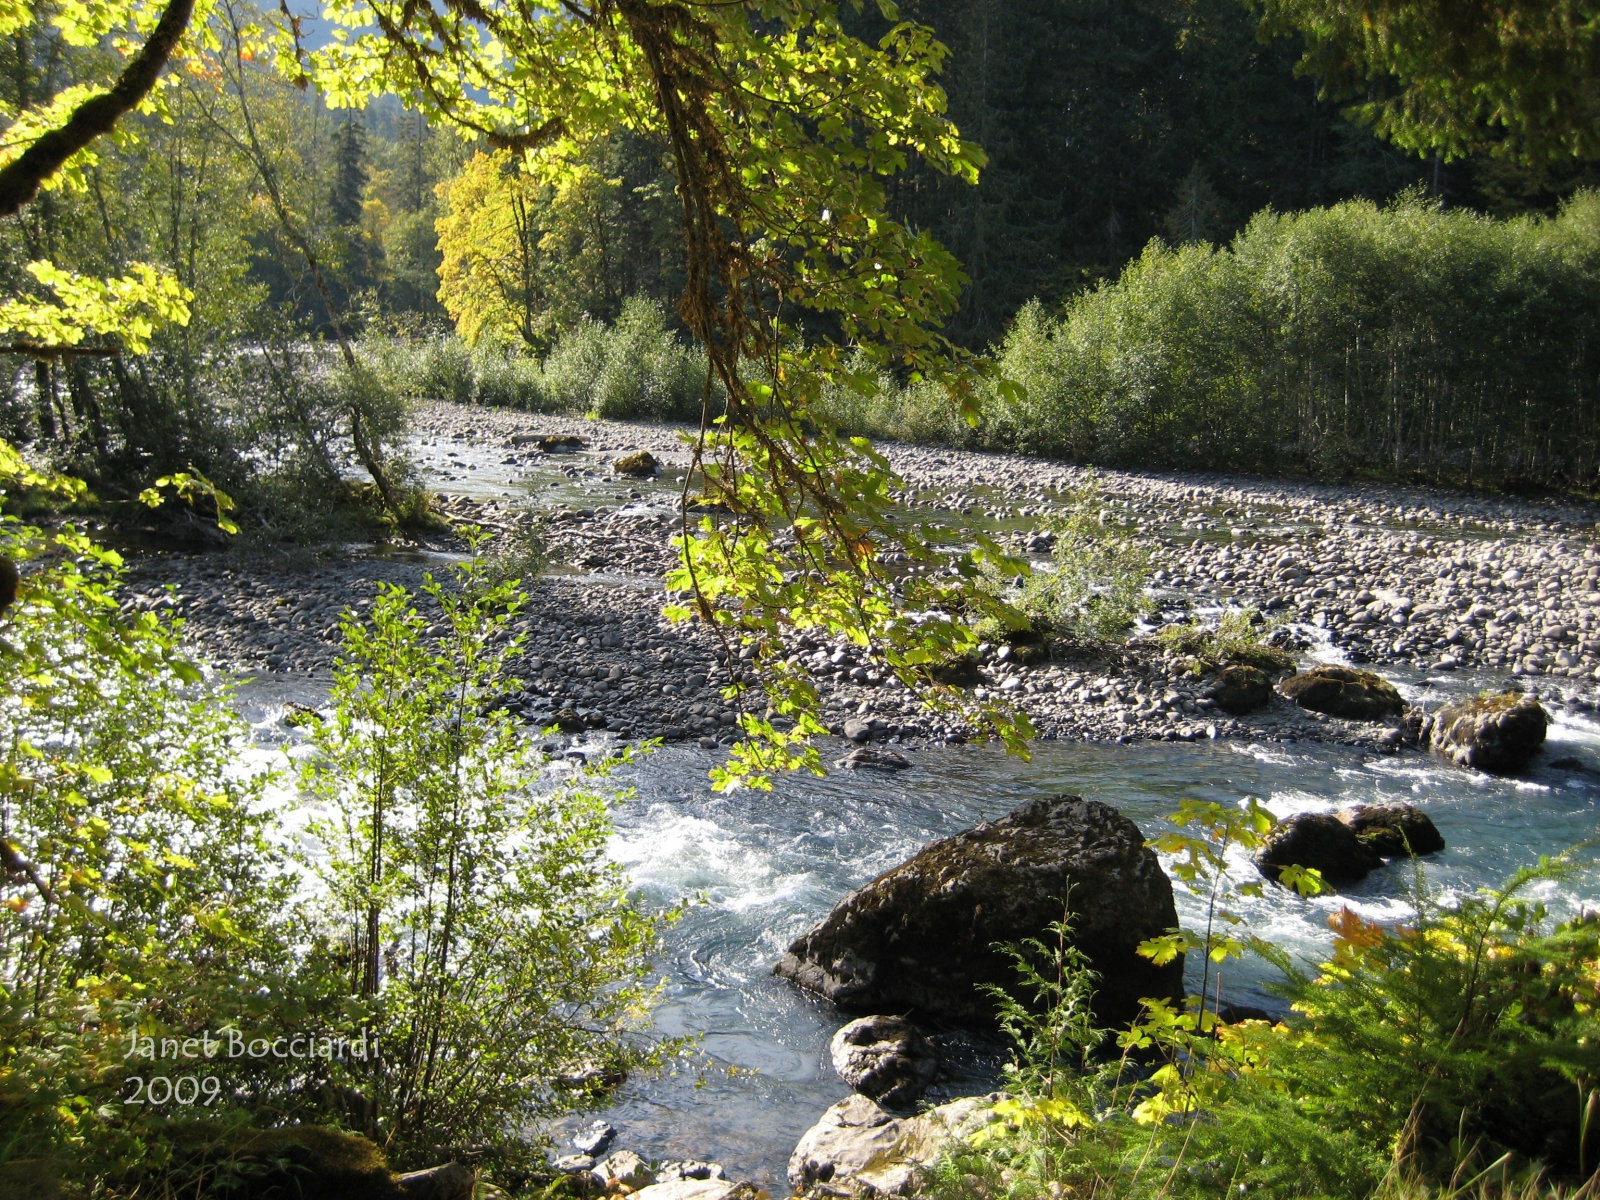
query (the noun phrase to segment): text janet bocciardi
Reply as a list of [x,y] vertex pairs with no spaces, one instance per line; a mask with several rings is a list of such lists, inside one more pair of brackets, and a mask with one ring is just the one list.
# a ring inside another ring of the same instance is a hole
[[370,1031],[363,1030],[353,1036],[314,1033],[277,1035],[272,1037],[249,1037],[243,1030],[225,1027],[214,1034],[209,1030],[184,1038],[160,1037],[130,1032],[123,1060],[191,1060],[225,1058],[234,1059],[247,1058],[312,1059],[373,1061],[378,1057],[377,1036]]

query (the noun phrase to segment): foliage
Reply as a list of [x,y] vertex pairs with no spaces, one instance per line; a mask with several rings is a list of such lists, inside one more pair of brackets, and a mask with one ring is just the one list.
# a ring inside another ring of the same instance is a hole
[[[1310,974],[1267,943],[1253,943],[1284,971],[1279,989],[1294,1005],[1284,1022],[1226,1021],[1194,995],[1183,1012],[1151,1002],[1141,1020],[1115,1036],[1121,1056],[1095,1059],[1086,1053],[1112,1037],[1086,1021],[1095,976],[1062,936],[1012,949],[1022,977],[1037,995],[1033,1008],[1002,999],[1000,1017],[1016,1043],[1009,1100],[995,1107],[997,1119],[940,1163],[928,1191],[939,1200],[1080,1195],[1222,1197],[1255,1194],[1395,1200],[1468,1195],[1509,1200],[1572,1194],[1550,1178],[1593,1187],[1596,1002],[1600,1002],[1600,921],[1585,915],[1551,928],[1541,907],[1518,899],[1530,884],[1571,874],[1572,862],[1545,859],[1501,887],[1443,904],[1418,878],[1415,921],[1382,927],[1343,909],[1329,919],[1335,933],[1331,958]],[[1216,899],[1230,851],[1256,846],[1271,821],[1252,803],[1236,808],[1188,801],[1173,817],[1174,831],[1154,844],[1180,856],[1175,872]],[[1243,941],[1209,930],[1147,947],[1154,954],[1187,946],[1213,960],[1245,950]]]
[[470,345],[485,339],[520,343],[526,351],[546,352],[556,338],[587,320],[628,320],[624,300],[642,289],[656,290],[666,253],[660,229],[670,226],[670,213],[664,212],[671,185],[625,133],[603,137],[571,168],[539,172],[504,150],[473,155],[456,177],[438,186],[446,210],[439,220],[439,298]]
[[[1356,202],[1290,215],[1262,211],[1229,247],[1152,245],[1116,280],[1074,300],[1055,318],[1038,305],[1022,311],[997,353],[999,370],[1026,390],[990,395],[977,441],[986,446],[1138,468],[1229,469],[1342,477],[1357,474],[1494,487],[1536,485],[1593,490],[1600,482],[1600,409],[1594,404],[1593,315],[1600,307],[1600,194],[1583,192],[1552,219],[1491,220],[1411,195],[1383,208]],[[903,437],[907,423],[883,400],[854,429]]]
[[561,1110],[584,1096],[581,1084],[563,1089],[558,1080],[599,1066],[636,1066],[657,1060],[667,1047],[639,1040],[635,1029],[654,996],[646,975],[659,924],[628,901],[625,877],[603,854],[609,826],[602,796],[584,781],[547,787],[539,778],[540,755],[497,701],[517,685],[508,669],[522,642],[505,634],[522,601],[512,584],[487,585],[477,561],[462,568],[454,590],[429,579],[424,589],[441,611],[446,634],[434,645],[409,593],[395,586],[382,589],[366,625],[344,618],[346,649],[335,676],[332,717],[313,731],[318,756],[306,764],[302,783],[328,814],[314,826],[327,858],[312,862],[327,889],[323,927],[353,1013],[383,1049],[359,1086],[368,1102],[365,1127],[398,1166],[421,1166],[441,1147],[489,1146],[515,1158],[517,1132],[527,1120]]
[[4,552],[26,563],[18,602],[6,611],[0,641],[7,681],[0,717],[5,757],[0,772],[0,833],[4,854],[0,910],[0,1167],[15,1179],[91,1181],[160,1159],[159,1112],[123,1104],[131,1075],[162,1073],[125,1060],[131,1033],[180,1038],[259,1016],[264,995],[277,989],[288,950],[282,915],[289,891],[261,804],[262,776],[239,772],[235,759],[243,727],[181,653],[177,627],[149,610],[121,610],[115,593],[121,561],[70,528],[48,536],[6,517],[0,529]]
[[1304,1017],[1306,1030],[1282,1052],[1275,1070],[1311,1116],[1357,1131],[1375,1145],[1388,1146],[1436,1178],[1474,1144],[1495,1155],[1506,1149],[1569,1177],[1584,1178],[1600,1166],[1600,1130],[1592,1121],[1600,1069],[1600,921],[1591,915],[1551,926],[1542,905],[1522,898],[1531,884],[1572,874],[1571,861],[1547,858],[1492,892],[1466,896],[1447,908],[1417,880],[1417,919],[1405,926],[1381,927],[1344,908],[1329,921],[1335,933],[1333,957],[1310,975],[1278,955],[1286,977],[1281,991]]
[[1085,642],[1101,644],[1120,635],[1151,607],[1144,588],[1148,577],[1148,555],[1129,538],[1108,527],[1102,520],[1101,491],[1092,471],[1081,482],[1064,491],[1060,501],[1066,515],[1053,517],[1048,526],[1055,535],[1051,566],[1027,573],[1016,604],[1037,630]]
[[1218,614],[1214,622],[1196,621],[1170,624],[1157,631],[1156,639],[1172,653],[1191,660],[1188,668],[1195,674],[1206,674],[1230,663],[1246,664],[1274,674],[1292,671],[1295,665],[1294,656],[1268,642],[1274,626],[1252,608],[1226,610]]
[[1299,70],[1318,79],[1322,96],[1356,100],[1347,111],[1398,146],[1420,153],[1435,152],[1454,158],[1477,149],[1528,160],[1600,156],[1595,124],[1595,89],[1600,58],[1600,10],[1589,0],[1520,0],[1514,3],[1449,0],[1336,0],[1264,0],[1264,34],[1300,33],[1306,42]]
[[88,333],[115,335],[131,353],[139,354],[147,350],[158,323],[188,324],[188,301],[194,297],[176,279],[144,263],[131,264],[134,274],[106,280],[81,278],[46,261],[33,261],[25,266],[30,275],[53,294],[48,302],[13,299],[0,303],[0,331],[20,333],[23,345],[42,348],[78,346]]

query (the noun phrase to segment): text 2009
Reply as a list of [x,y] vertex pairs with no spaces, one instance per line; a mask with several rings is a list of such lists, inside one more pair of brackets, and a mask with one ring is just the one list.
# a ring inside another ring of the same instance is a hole
[[171,1103],[183,1106],[200,1105],[209,1106],[219,1098],[222,1087],[221,1080],[214,1076],[198,1077],[187,1075],[173,1079],[163,1076],[153,1077],[147,1080],[141,1077],[127,1077],[125,1085],[133,1085],[133,1093],[122,1102],[128,1104],[150,1104],[160,1106]]

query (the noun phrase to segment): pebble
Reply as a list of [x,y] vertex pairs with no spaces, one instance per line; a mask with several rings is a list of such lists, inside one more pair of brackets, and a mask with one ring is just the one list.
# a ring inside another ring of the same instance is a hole
[[[1449,670],[1498,670],[1592,712],[1600,663],[1600,557],[1593,505],[1477,496],[1430,489],[1100,471],[1103,517],[1149,550],[1158,621],[1186,618],[1205,605],[1251,606],[1295,623],[1279,637],[1303,651],[1317,638],[1352,663]],[[553,514],[548,532],[556,560],[607,577],[555,575],[532,590],[514,631],[528,639],[510,709],[528,724],[694,743],[719,750],[737,738],[737,709],[720,694],[740,668],[701,627],[664,621],[659,576],[674,560],[669,541],[681,528],[677,514],[645,506],[571,509]],[[329,674],[338,652],[340,613],[365,614],[381,581],[418,587],[424,567],[379,556],[339,559],[191,552],[156,555],[134,564],[126,605],[183,616],[187,640],[207,659],[227,671]],[[1311,739],[1390,748],[1384,726],[1307,714],[1280,698],[1248,717],[1227,717],[1156,641],[1138,638],[1109,650],[1058,649],[1056,659],[1025,665],[1005,647],[989,648],[975,668],[973,696],[1000,698],[1026,709],[1042,737],[1081,740]],[[1043,557],[1051,543],[1043,523],[1084,475],[1078,468],[1046,460],[897,445],[883,448],[908,485],[899,501],[921,515],[986,514],[1017,552]],[[860,745],[959,743],[973,731],[927,710],[851,645],[800,636],[793,644],[823,696],[823,716],[833,731]],[[669,478],[688,461],[677,429],[434,404],[418,414],[438,444],[503,445],[514,455],[548,436],[582,436],[606,474],[615,454],[648,450]],[[452,514],[491,529],[507,529],[518,519],[511,510],[457,496],[448,499]],[[444,629],[426,600],[420,608],[435,636]],[[419,549],[450,549],[448,538]]]

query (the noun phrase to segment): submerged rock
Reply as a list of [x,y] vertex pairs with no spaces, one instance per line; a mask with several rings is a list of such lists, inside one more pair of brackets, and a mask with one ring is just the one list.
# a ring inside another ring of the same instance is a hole
[[911,1023],[899,1016],[878,1015],[859,1019],[846,1024],[835,1033],[830,1048],[832,1062],[841,1079],[856,1091],[891,1109],[909,1109],[921,1097],[937,1073],[938,1057],[936,1050]]
[[1277,881],[1285,867],[1296,866],[1318,870],[1326,882],[1336,887],[1357,883],[1383,863],[1379,853],[1364,843],[1352,828],[1333,815],[1322,813],[1299,813],[1282,820],[1266,835],[1265,844],[1256,856],[1256,864],[1263,875]]
[[1202,695],[1214,701],[1218,707],[1231,715],[1238,716],[1247,714],[1263,707],[1270,701],[1272,694],[1271,680],[1266,672],[1257,667],[1245,664],[1230,664],[1219,670]]
[[1342,718],[1356,720],[1379,720],[1400,715],[1404,707],[1400,694],[1392,684],[1375,673],[1333,664],[1323,664],[1289,678],[1279,685],[1283,694],[1303,708]]
[[917,1011],[940,1019],[992,1023],[995,1004],[982,985],[1016,986],[1015,963],[995,946],[1043,936],[1051,922],[1064,918],[1069,891],[1073,938],[1100,976],[1094,1011],[1103,1025],[1125,1024],[1138,1014],[1140,998],[1182,995],[1182,959],[1159,967],[1136,952],[1141,941],[1166,933],[1178,923],[1171,884],[1136,825],[1109,806],[1070,795],[1029,800],[1001,818],[925,846],[917,855],[845,896],[821,924],[795,942],[777,965],[776,972],[850,1010]]
[[1446,842],[1430,818],[1416,806],[1400,803],[1382,803],[1347,807],[1336,812],[1337,819],[1351,829],[1366,846],[1385,858],[1429,855],[1445,849]]
[[994,1120],[993,1107],[1004,1095],[997,1093],[986,1096],[962,1098],[914,1117],[897,1117],[863,1095],[852,1096],[829,1107],[819,1122],[801,1137],[788,1163],[787,1180],[796,1193],[819,1189],[829,1195],[864,1198],[912,1195],[924,1174],[954,1140],[970,1136]]
[[1513,692],[1481,695],[1446,706],[1433,715],[1429,728],[1430,745],[1433,750],[1461,766],[1492,772],[1513,771],[1525,765],[1545,742],[1549,717],[1536,697]]

